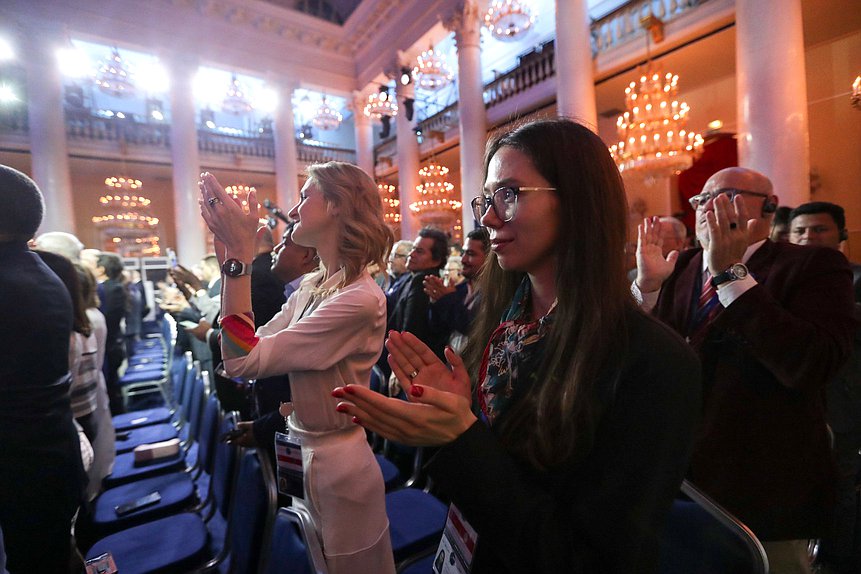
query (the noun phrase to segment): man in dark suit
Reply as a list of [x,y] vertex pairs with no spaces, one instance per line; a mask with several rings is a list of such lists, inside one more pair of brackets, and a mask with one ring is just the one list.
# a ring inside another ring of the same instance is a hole
[[[446,235],[440,230],[426,227],[420,230],[407,259],[407,273],[401,276],[387,293],[387,311],[388,315],[387,330],[409,331],[429,346],[439,357],[443,359],[443,350],[450,334],[431,330],[429,319],[430,299],[424,291],[423,280],[430,275],[438,275],[445,265],[448,254],[448,241]],[[386,359],[387,353],[383,352],[378,364],[387,376],[390,372]]]
[[107,328],[105,359],[103,367],[110,404],[110,410],[112,415],[122,414],[125,410],[119,385],[119,376],[118,371],[126,357],[124,341],[124,334],[121,323],[126,313],[128,302],[128,296],[122,282],[123,264],[121,258],[113,253],[102,252],[98,256],[96,264],[96,278],[99,282],[98,289],[98,294],[100,302],[100,310],[105,317]]
[[764,543],[774,572],[807,572],[805,539],[820,537],[829,529],[835,489],[835,472],[829,446],[822,395],[827,382],[838,372],[851,351],[853,333],[851,275],[846,258],[832,250],[767,241],[771,217],[778,203],[769,179],[757,172],[742,168],[727,168],[710,177],[701,194],[690,200],[696,209],[696,232],[702,248],[661,256],[660,223],[647,219],[640,227],[638,251],[638,276],[631,290],[655,315],[688,339],[702,360],[705,397],[703,424],[697,436],[688,477],[749,526]]
[[69,572],[71,556],[70,533],[72,517],[82,500],[85,481],[78,435],[73,423],[69,394],[70,385],[68,355],[72,321],[72,303],[67,290],[60,280],[27,246],[41,222],[44,207],[41,194],[33,181],[23,174],[6,166],[0,166],[0,267],[0,315],[3,327],[0,331],[0,521],[9,573],[38,572]]
[[[826,394],[827,419],[834,436],[833,451],[837,462],[838,476],[837,501],[832,532],[822,540],[818,562],[824,574],[855,574],[861,571],[861,540],[856,485],[861,469],[861,364],[861,328],[856,330],[853,356],[838,376],[829,381]],[[838,251],[848,235],[845,225],[845,212],[841,206],[827,202],[811,202],[800,205],[790,212],[788,225],[790,242],[802,245],[817,245]],[[850,263],[853,271],[855,288],[855,317],[861,327],[861,264]]]

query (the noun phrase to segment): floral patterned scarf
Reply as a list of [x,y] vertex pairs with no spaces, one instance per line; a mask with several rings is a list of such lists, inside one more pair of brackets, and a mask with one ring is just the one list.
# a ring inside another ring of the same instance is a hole
[[547,332],[552,324],[557,301],[554,302],[547,314],[535,321],[526,321],[527,311],[531,302],[531,284],[527,276],[515,292],[511,305],[503,315],[501,323],[493,333],[483,355],[476,394],[479,410],[478,417],[490,427],[507,410],[516,391],[528,388],[536,382],[539,368],[543,355]]

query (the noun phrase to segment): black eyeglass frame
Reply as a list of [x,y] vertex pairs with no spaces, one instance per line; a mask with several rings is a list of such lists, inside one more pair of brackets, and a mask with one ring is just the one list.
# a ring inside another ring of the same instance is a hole
[[[558,189],[554,187],[518,186],[504,186],[497,189],[489,196],[483,194],[472,199],[470,203],[475,220],[480,222],[482,217],[486,214],[489,208],[492,207],[496,216],[503,222],[509,222],[516,217],[518,197],[521,192],[536,191],[555,191]],[[509,204],[502,200],[503,205],[511,208],[511,216],[506,218],[504,214],[500,214],[496,199],[500,193],[505,191],[510,191],[513,195],[513,202]],[[481,201],[485,202],[483,204],[479,203]]]
[[733,201],[737,195],[750,195],[767,198],[769,195],[764,193],[728,187],[729,188],[721,188],[714,191],[702,192],[689,198],[689,203],[694,210],[698,209],[699,206],[705,203],[710,199],[716,198],[718,195],[725,194],[729,196],[730,201]]

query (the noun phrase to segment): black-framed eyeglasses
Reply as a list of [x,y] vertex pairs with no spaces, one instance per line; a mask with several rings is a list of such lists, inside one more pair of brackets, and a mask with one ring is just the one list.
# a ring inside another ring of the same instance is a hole
[[491,196],[481,195],[471,200],[471,205],[474,217],[478,222],[487,213],[488,209],[492,206],[497,217],[504,222],[509,222],[515,217],[517,209],[517,202],[518,196],[521,192],[536,191],[556,191],[555,187],[537,187],[515,186],[507,186],[496,189]]
[[696,210],[699,206],[715,198],[719,195],[726,194],[731,202],[738,195],[750,195],[762,197],[768,197],[768,194],[733,188],[722,188],[714,191],[705,191],[697,195],[691,197],[689,200],[690,205]]

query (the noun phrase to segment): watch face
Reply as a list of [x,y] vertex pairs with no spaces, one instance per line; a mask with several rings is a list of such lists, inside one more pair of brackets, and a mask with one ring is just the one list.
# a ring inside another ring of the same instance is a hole
[[243,271],[243,264],[239,260],[235,259],[229,259],[224,262],[222,267],[222,271],[227,275],[231,277],[235,277],[241,275]]
[[731,271],[733,275],[734,275],[736,279],[742,279],[746,278],[748,274],[748,270],[746,266],[742,264],[736,264],[731,267]]

